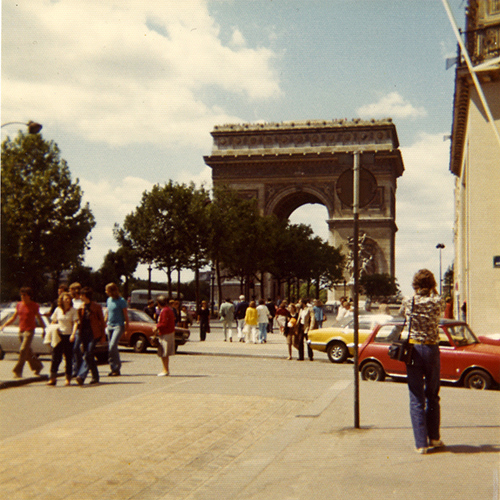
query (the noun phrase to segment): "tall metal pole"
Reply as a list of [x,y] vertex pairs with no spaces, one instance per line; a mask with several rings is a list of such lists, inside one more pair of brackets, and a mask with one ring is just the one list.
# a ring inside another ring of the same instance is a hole
[[441,0],[445,9],[459,45],[477,92],[481,101],[489,123],[491,127],[499,145],[500,145],[500,133],[497,127],[489,106],[476,73],[476,69],[473,65],[466,46],[462,38],[451,9],[447,0]]
[[441,243],[440,243],[436,245],[436,248],[439,249],[439,290],[441,296],[442,294],[442,251],[445,247],[445,245]]
[[354,232],[353,257],[354,270],[353,274],[354,288],[354,392],[354,428],[359,429],[360,425],[359,385],[358,354],[359,328],[359,286],[358,282],[359,270],[359,213],[360,187],[360,151],[354,152],[353,165],[353,217],[354,221],[353,228]]

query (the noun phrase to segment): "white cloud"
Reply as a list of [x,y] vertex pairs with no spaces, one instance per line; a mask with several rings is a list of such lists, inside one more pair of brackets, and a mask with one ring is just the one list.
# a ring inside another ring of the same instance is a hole
[[114,223],[122,224],[126,215],[134,211],[136,207],[140,204],[143,192],[152,188],[153,184],[141,178],[127,177],[115,182],[104,180],[96,182],[86,179],[80,179],[80,184],[84,193],[83,201],[88,202],[96,221],[96,225],[91,234],[92,239],[90,243],[91,249],[85,253],[85,263],[96,270],[102,265],[103,259],[110,249],[115,249],[119,246],[113,236]]
[[422,107],[414,107],[411,103],[407,101],[397,92],[393,92],[381,97],[377,102],[359,107],[357,111],[360,117],[367,118],[381,117],[404,118],[417,118],[427,116],[427,111]]
[[442,242],[446,247],[442,252],[442,269],[444,273],[453,260],[454,183],[455,178],[449,170],[449,141],[443,141],[444,133],[434,135],[421,134],[417,142],[411,146],[401,148],[405,167],[405,172],[398,182],[397,199],[397,224],[399,228],[396,238],[396,272],[404,294],[410,294],[413,274],[420,268],[429,268],[438,278],[439,272],[439,253],[435,246]]
[[206,0],[144,2],[138,0],[67,2],[40,1],[34,3],[24,2],[3,4],[2,61],[2,110],[5,117],[28,114],[44,124],[55,123],[70,126],[86,139],[118,145],[145,142],[160,144],[193,144],[193,138],[204,137],[214,124],[242,121],[210,103],[222,93],[236,93],[243,98],[260,100],[278,96],[282,92],[273,65],[276,56],[269,48],[248,48],[240,31],[234,30],[232,41],[228,47],[219,39],[219,28],[208,12]]

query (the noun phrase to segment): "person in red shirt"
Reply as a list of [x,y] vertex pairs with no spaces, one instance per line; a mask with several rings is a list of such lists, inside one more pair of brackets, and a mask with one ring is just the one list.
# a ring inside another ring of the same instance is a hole
[[175,353],[175,315],[172,309],[168,305],[168,300],[165,296],[161,295],[157,297],[158,304],[161,309],[158,319],[157,328],[159,336],[159,345],[158,352],[161,358],[163,365],[163,371],[158,374],[158,376],[169,376],[169,356],[174,355]]
[[39,311],[39,305],[32,300],[33,291],[28,287],[24,287],[20,289],[21,301],[17,303],[14,315],[2,326],[0,332],[6,326],[12,324],[19,316],[19,337],[21,344],[18,361],[13,370],[14,378],[21,378],[24,365],[27,361],[35,375],[39,375],[44,366],[34,354],[31,348],[31,344],[35,333],[35,329],[37,325],[37,319],[43,330],[42,337],[45,337],[45,325]]

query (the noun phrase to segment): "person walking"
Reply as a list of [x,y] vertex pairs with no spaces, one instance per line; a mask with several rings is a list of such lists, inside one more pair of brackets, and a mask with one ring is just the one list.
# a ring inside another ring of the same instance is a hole
[[18,360],[13,370],[14,378],[22,378],[22,373],[25,364],[27,361],[35,375],[39,375],[44,366],[33,352],[31,346],[37,324],[37,320],[43,329],[42,336],[45,337],[45,324],[39,310],[39,304],[32,300],[33,292],[30,287],[22,287],[20,290],[20,296],[21,300],[17,303],[14,314],[0,329],[1,332],[7,326],[13,323],[19,316],[19,339],[21,343]]
[[95,348],[99,341],[106,341],[106,335],[105,327],[106,323],[101,306],[92,300],[93,296],[93,290],[89,287],[84,287],[81,292],[81,296],[83,304],[78,310],[78,316],[80,327],[79,331],[83,350],[83,360],[75,379],[78,385],[83,385],[90,370],[92,377],[90,384],[97,384],[99,381],[99,374],[95,358]]
[[[307,342],[308,337],[308,333],[311,327],[314,322],[314,312],[312,307],[306,299],[301,299],[300,302],[299,316],[298,327],[298,347],[299,355],[298,360],[304,360],[304,342],[308,343]],[[309,356],[310,361],[313,361],[313,351],[309,344],[307,344],[308,358]]]
[[268,328],[267,332],[271,334],[273,333],[274,319],[276,315],[276,312],[277,308],[275,304],[270,297],[269,299],[268,297],[266,304],[267,307],[269,311],[270,316],[268,324]]
[[321,300],[318,299],[314,301],[314,307],[313,307],[315,322],[315,328],[321,329],[323,324],[323,321],[325,321],[325,317],[323,304]]
[[245,327],[245,317],[246,311],[249,305],[249,304],[245,299],[245,295],[239,295],[239,301],[235,308],[235,317],[237,324],[238,338],[240,342],[244,342],[245,340],[244,325]]
[[161,294],[157,299],[159,307],[161,308],[158,320],[157,327],[159,338],[159,354],[161,358],[163,366],[163,371],[158,374],[159,377],[168,376],[170,375],[169,366],[169,357],[175,355],[175,313],[169,306],[169,300]]
[[207,301],[202,301],[200,310],[198,312],[198,320],[200,328],[200,341],[206,341],[206,334],[210,332],[210,312]]
[[258,318],[258,314],[255,301],[251,301],[246,309],[244,321],[245,323],[244,330],[246,334],[246,343],[256,343],[257,339]]
[[260,299],[257,307],[259,336],[258,341],[260,343],[267,343],[267,334],[269,322],[272,317],[266,304],[264,299]]
[[[284,334],[286,338],[286,342],[288,350],[288,360],[292,360],[292,348],[296,342],[297,335],[298,329],[298,323],[299,315],[295,304],[291,304],[286,311],[286,314],[280,314],[280,316],[284,316],[286,319],[284,329]],[[286,305],[286,300],[281,304],[285,303]]]
[[226,298],[224,302],[220,305],[219,315],[222,321],[222,324],[224,336],[224,341],[228,340],[232,343],[232,331],[234,320],[235,308],[230,298]]
[[50,318],[53,314],[56,309],[59,305],[59,299],[62,293],[69,293],[68,286],[64,284],[60,284],[58,288],[58,292],[57,297],[52,303],[50,311],[45,315]]
[[444,443],[440,438],[440,363],[439,340],[439,321],[444,309],[444,302],[437,292],[435,278],[432,272],[426,269],[422,269],[415,274],[412,285],[415,293],[413,297],[404,299],[400,312],[406,316],[406,322],[410,324],[409,341],[413,346],[411,363],[406,366],[409,394],[410,414],[413,430],[416,449],[418,453],[425,454],[431,447],[443,447]]
[[181,307],[180,314],[180,321],[179,326],[182,328],[188,329],[193,322],[193,320],[191,314],[188,309],[186,305],[182,305]]
[[147,305],[143,310],[150,318],[156,321],[156,311],[155,302],[153,299],[149,299]]
[[118,347],[118,343],[125,330],[128,326],[129,321],[128,314],[128,305],[126,300],[120,295],[118,286],[114,283],[110,283],[104,288],[108,297],[106,305],[107,309],[105,319],[107,324],[106,331],[108,338],[109,362],[111,371],[107,376],[120,376],[121,362]]
[[50,378],[47,385],[52,386],[56,386],[58,369],[64,354],[65,362],[65,372],[66,378],[65,385],[69,386],[71,382],[73,366],[73,345],[79,325],[79,319],[77,310],[73,306],[72,295],[68,292],[64,292],[59,296],[58,305],[51,316],[51,322],[57,325],[60,340],[54,348],[52,354],[52,358],[50,374]]
[[[74,341],[73,346],[73,376],[77,375],[80,369],[83,360],[82,351],[82,343],[80,337],[80,330],[77,330]],[[83,302],[81,296],[81,291],[82,287],[79,282],[72,282],[69,287],[69,293],[71,294],[73,307],[78,311],[83,305]]]
[[283,300],[279,305],[279,306],[276,310],[275,318],[281,333],[285,335],[286,335],[285,330],[288,316],[289,316],[288,304],[286,300]]

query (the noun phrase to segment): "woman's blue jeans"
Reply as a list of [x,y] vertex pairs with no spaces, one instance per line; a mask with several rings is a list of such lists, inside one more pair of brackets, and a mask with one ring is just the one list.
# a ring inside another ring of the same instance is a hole
[[439,347],[435,345],[415,344],[412,355],[413,365],[407,365],[407,378],[409,390],[411,420],[415,439],[416,448],[421,448],[429,446],[429,440],[440,440],[440,399],[439,395],[440,385],[440,358]]
[[121,361],[118,348],[118,343],[125,330],[125,325],[108,325],[106,329],[106,333],[108,337],[109,364],[112,372],[119,372],[121,367]]
[[95,348],[98,342],[99,341],[91,336],[82,335],[81,340],[83,347],[83,359],[77,376],[84,381],[90,369],[92,376],[92,380],[97,381],[99,380],[99,374],[94,354]]
[[260,323],[258,324],[259,330],[259,343],[266,342],[267,342],[267,331],[268,323]]

